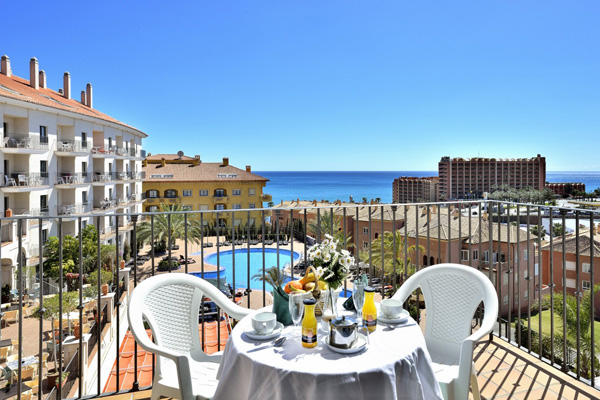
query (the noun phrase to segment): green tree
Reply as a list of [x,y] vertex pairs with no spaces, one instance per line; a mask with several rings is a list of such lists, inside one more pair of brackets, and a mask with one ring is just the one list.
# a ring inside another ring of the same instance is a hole
[[[580,365],[580,374],[589,380],[591,378],[592,362],[594,362],[595,375],[600,377],[600,363],[595,355],[591,335],[591,327],[594,320],[592,317],[593,298],[591,294],[592,290],[584,290],[579,303],[580,312],[578,317],[577,310],[578,300],[576,296],[571,295],[567,295],[564,299],[566,305],[563,309],[563,293],[558,292],[554,294],[554,308],[561,317],[566,320],[567,340],[568,347],[577,348],[577,336],[579,333]],[[594,285],[594,293],[598,293],[600,289],[600,284]],[[562,340],[562,332],[555,332],[555,336]]]
[[[342,217],[328,210],[321,210],[319,219],[315,218],[307,223],[307,230],[309,234],[316,236],[319,240],[327,234],[331,235],[340,243],[342,248],[345,248],[344,243],[344,233],[341,228]],[[346,238],[346,242],[347,246],[350,246],[351,237],[349,234]]]
[[[43,304],[44,311],[43,315],[43,319],[47,320],[51,322],[52,330],[53,356],[56,361],[56,331],[54,328],[54,321],[61,319],[60,306],[60,298],[57,294],[51,297],[45,298]],[[63,292],[62,297],[62,314],[68,314],[76,310],[78,305],[78,292],[73,291],[71,292]],[[42,314],[39,307],[33,310],[32,316],[38,319],[42,318]]]
[[272,266],[268,268],[262,268],[260,272],[257,273],[252,276],[252,280],[263,281],[271,285],[274,289],[282,285],[285,277],[281,270],[276,267],[278,266]]
[[[83,273],[88,273],[96,268],[97,236],[97,231],[94,225],[89,224],[82,232],[82,245],[81,249],[83,257],[82,268],[83,266]],[[62,267],[63,273],[63,277],[68,273],[79,273],[79,237],[73,237],[67,234],[62,241],[62,259],[63,263]],[[59,239],[53,236],[49,238],[48,242],[44,248],[44,255],[46,259],[44,262],[44,274],[48,277],[55,279],[59,278],[60,267],[59,262]]]
[[[182,204],[172,205],[160,204],[160,213],[154,214],[154,236],[152,236],[152,229],[150,220],[146,220],[140,224],[137,230],[137,238],[138,244],[151,244],[155,242],[166,244],[170,237],[171,245],[178,239],[185,240],[186,221],[183,213],[176,213],[184,210]],[[202,229],[199,219],[187,217],[187,241],[197,244],[200,243]],[[168,215],[170,215],[170,230],[169,227],[169,219]]]
[[[545,237],[547,234],[547,232],[544,226],[533,225],[532,227],[531,225],[530,231],[532,234],[538,237]],[[541,226],[541,231],[540,229]]]
[[552,227],[552,233],[554,237],[560,236],[564,236],[565,232],[563,225],[560,223],[554,223]]
[[[396,272],[396,280],[395,284],[403,284],[405,276],[404,271],[409,276],[413,274],[415,270],[415,266],[412,260],[414,259],[417,247],[413,245],[408,247],[406,242],[399,229],[393,233],[388,231],[383,233],[383,264],[384,274],[391,279],[394,275],[394,267]],[[382,264],[382,238],[377,238],[370,243],[371,253],[371,257],[369,257],[369,252],[364,252],[360,254],[361,261],[367,262],[371,261],[377,271]],[[419,251],[424,253],[424,247],[419,245]],[[404,257],[406,252],[407,256],[406,261]],[[394,240],[395,242],[395,253],[394,250]]]

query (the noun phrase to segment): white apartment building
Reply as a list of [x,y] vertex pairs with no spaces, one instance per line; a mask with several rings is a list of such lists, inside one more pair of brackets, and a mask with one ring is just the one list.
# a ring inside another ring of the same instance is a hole
[[[0,74],[0,163],[3,167],[0,181],[2,194],[0,201],[3,216],[62,217],[62,235],[77,235],[80,216],[82,225],[95,224],[99,231],[102,243],[115,243],[117,223],[120,245],[130,240],[131,222],[127,215],[116,221],[115,214],[130,214],[142,211],[142,161],[145,155],[142,149],[142,140],[146,134],[94,109],[92,86],[88,83],[79,100],[72,98],[71,78],[68,72],[64,72],[62,89],[54,90],[48,88],[45,72],[39,69],[37,58],[30,59],[30,78],[26,79],[12,75],[9,57],[2,55]],[[41,226],[38,219],[23,220],[21,245],[19,249],[19,221],[1,219],[1,284],[14,282],[13,274],[20,253],[28,265],[37,265],[41,240],[58,235],[58,219],[43,219]]]

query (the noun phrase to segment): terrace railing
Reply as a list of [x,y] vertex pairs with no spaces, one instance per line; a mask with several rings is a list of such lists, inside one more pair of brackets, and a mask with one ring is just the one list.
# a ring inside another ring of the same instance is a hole
[[[331,233],[357,258],[351,275],[366,274],[381,297],[391,296],[410,274],[434,264],[450,262],[481,270],[496,286],[500,307],[493,335],[532,354],[540,360],[593,387],[598,387],[597,341],[596,320],[600,312],[596,299],[599,295],[594,283],[600,281],[600,253],[592,243],[599,240],[600,213],[594,210],[573,210],[553,206],[490,201],[408,204],[358,204],[294,207],[295,203],[264,209],[72,216],[39,216],[49,227],[50,236],[57,235],[55,250],[47,248],[35,271],[35,281],[42,282],[49,276],[56,282],[59,309],[56,315],[75,312],[80,326],[104,311],[106,325],[94,323],[92,342],[84,335],[74,342],[78,348],[78,357],[93,356],[93,360],[81,362],[68,375],[77,379],[74,383],[75,396],[97,397],[106,390],[110,393],[144,389],[136,374],[131,386],[123,386],[125,370],[142,371],[138,361],[139,348],[135,347],[131,366],[124,365],[118,342],[110,349],[110,340],[120,340],[127,329],[125,311],[130,289],[149,276],[166,273],[191,273],[209,280],[241,304],[250,307],[250,299],[242,296],[248,289],[265,305],[270,288],[264,279],[251,279],[257,273],[262,274],[274,264],[293,280],[299,275],[308,258],[308,247]],[[17,338],[43,331],[42,321],[24,317],[23,310],[29,300],[44,311],[41,316],[48,320],[53,310],[53,297],[35,296],[24,277],[29,260],[17,257],[16,278],[5,283],[6,275],[0,275],[0,286],[7,284],[17,291],[11,306],[19,311]],[[77,254],[67,253],[63,231],[74,224],[81,227],[84,221],[100,228],[110,219],[109,231],[101,229],[94,239],[77,237]],[[0,218],[3,224],[16,225],[17,248],[21,248],[30,215]],[[223,313],[207,301],[199,311],[199,322],[219,320]],[[115,294],[102,294],[103,277],[94,279],[94,271],[103,267],[110,272]],[[212,344],[201,329],[201,342],[205,349],[223,350],[225,331],[217,324],[218,340]],[[66,327],[60,322],[57,339],[59,355],[68,345]],[[125,258],[127,269],[117,269],[126,248],[137,249],[139,243],[142,250]],[[263,262],[251,266],[248,248],[263,253]],[[107,386],[105,362],[114,367],[116,383]],[[405,306],[418,318],[423,304],[410,300]],[[37,353],[42,353],[52,339],[40,333]],[[235,264],[237,251],[247,255],[249,269]],[[56,370],[65,372],[69,364],[59,356],[55,362]],[[226,266],[231,269],[231,281],[214,271]],[[278,255],[273,264],[266,262],[266,256],[273,248]],[[94,385],[84,384],[91,371],[98,374]],[[106,253],[103,240],[111,240],[113,255]],[[40,384],[38,398],[46,398],[50,392]],[[197,263],[162,261],[192,257]],[[132,229],[123,229],[123,221],[131,217]],[[23,347],[18,347],[19,358],[29,356]],[[9,257],[4,246],[0,250],[0,258]],[[69,392],[61,389],[60,396],[67,397]],[[351,280],[344,284],[351,291]],[[566,218],[572,210],[574,219]],[[477,327],[477,313],[472,324]]]

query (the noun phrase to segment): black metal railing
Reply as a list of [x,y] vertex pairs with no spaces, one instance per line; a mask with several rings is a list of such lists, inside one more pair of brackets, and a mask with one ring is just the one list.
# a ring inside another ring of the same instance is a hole
[[[123,377],[118,342],[114,353],[106,353],[108,346],[100,346],[104,339],[123,337],[128,325],[124,313],[130,289],[147,277],[164,273],[190,273],[210,280],[234,300],[250,308],[250,298],[242,296],[249,291],[266,306],[269,288],[264,271],[276,265],[289,279],[295,279],[307,263],[309,247],[331,233],[357,258],[351,275],[365,273],[382,298],[391,296],[410,274],[434,264],[452,262],[475,268],[486,274],[495,285],[499,301],[499,313],[493,334],[581,381],[596,387],[600,370],[596,361],[596,320],[600,313],[594,301],[599,289],[593,285],[599,278],[600,252],[589,244],[600,240],[600,212],[593,210],[574,210],[546,205],[524,204],[495,201],[465,201],[411,204],[332,204],[310,207],[295,207],[295,201],[268,209],[128,214],[95,214],[91,216],[18,216],[0,219],[3,224],[17,225],[14,237],[20,249],[30,219],[48,224],[51,236],[33,270],[36,280],[51,282],[58,290],[56,298],[29,291],[26,299],[18,293],[26,293],[31,260],[18,259],[16,281],[3,282],[0,275],[0,287],[7,283],[18,294],[10,299],[18,311],[19,335],[27,337],[27,330],[40,331],[39,353],[51,338],[43,329],[42,320],[75,312],[81,326],[89,300],[104,305],[102,287],[105,283],[120,282],[113,286],[114,296],[104,311],[105,325],[94,324],[87,354],[96,358],[96,362],[78,366],[72,374],[81,381],[92,364],[98,375],[96,388],[79,388],[79,396],[96,396],[103,392],[108,376],[103,376],[103,362],[115,365],[117,381]],[[207,302],[199,311],[199,322],[220,321],[224,316],[216,306]],[[69,238],[63,234],[67,226],[82,229],[83,221],[98,228],[96,234]],[[218,341],[211,344],[202,333],[201,342],[205,349],[223,350],[225,332],[217,325]],[[38,320],[24,317],[23,310],[28,303],[43,310]],[[417,298],[406,305],[417,318],[423,305]],[[58,331],[58,354],[64,351],[65,336],[62,325]],[[249,249],[262,253],[262,262],[251,264]],[[218,271],[227,264],[231,267],[230,281]],[[141,389],[137,381],[127,388],[116,382],[121,391]],[[65,364],[59,355],[54,368],[65,372]],[[249,266],[240,265],[235,253],[242,253]],[[122,259],[130,270],[126,275],[119,272]],[[21,347],[17,350],[21,357],[31,356]],[[49,394],[40,386],[40,398]],[[0,258],[9,257],[2,246]],[[347,280],[344,287],[351,290],[351,281]],[[566,218],[572,210],[575,219]],[[480,313],[473,318],[476,327]],[[263,279],[252,279],[257,272]],[[137,345],[132,359],[137,360]],[[266,260],[274,252],[277,258]],[[62,399],[69,392],[61,390]]]

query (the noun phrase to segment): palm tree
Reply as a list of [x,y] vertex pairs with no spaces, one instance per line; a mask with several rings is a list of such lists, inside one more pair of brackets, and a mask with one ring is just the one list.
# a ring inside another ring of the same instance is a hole
[[[554,293],[554,308],[560,317],[566,320],[567,343],[570,348],[577,348],[577,336],[579,333],[580,345],[580,374],[590,380],[592,368],[591,362],[595,362],[595,372],[596,376],[600,375],[600,364],[595,355],[591,335],[591,325],[594,321],[591,314],[594,299],[591,297],[592,290],[585,290],[579,302],[580,311],[578,320],[577,311],[577,297],[572,295],[567,295],[564,299],[566,307],[563,309],[563,297],[562,293]],[[556,338],[562,342],[562,334],[559,332],[555,332]],[[593,291],[596,294],[600,289],[600,284],[596,284]]]
[[282,285],[284,280],[284,276],[280,269],[278,269],[276,265],[268,268],[262,268],[259,272],[252,276],[252,280],[263,281],[271,285],[274,289]]
[[[319,219],[316,218],[307,223],[307,229],[308,233],[314,235],[320,240],[326,233],[332,236],[341,243],[344,249],[344,233],[341,228],[342,217],[333,213],[332,210],[321,210]],[[349,234],[346,238],[346,244],[350,246],[351,237]],[[320,224],[317,222],[320,221]]]
[[[416,247],[414,245],[408,247],[399,229],[393,233],[388,231],[383,233],[383,266],[384,274],[389,277],[393,276],[395,270],[396,276],[396,283],[401,285],[404,281],[405,277],[412,275],[415,271],[415,266],[411,261],[415,256]],[[377,238],[370,243],[371,252],[366,252],[361,254],[361,260],[364,262],[371,262],[376,271],[382,264],[382,238]],[[419,251],[424,251],[423,246],[419,246]],[[407,256],[406,261],[404,258],[406,252]],[[395,243],[395,253],[394,250],[394,241]]]
[[151,221],[147,220],[140,224],[137,230],[137,240],[140,244],[157,242],[166,244],[170,238],[170,244],[174,244],[177,239],[183,239],[196,244],[200,244],[202,228],[198,219],[194,218],[187,218],[187,237],[185,236],[186,222],[184,214],[172,213],[177,212],[184,211],[183,206],[179,204],[173,205],[160,204],[160,212],[154,216],[154,235],[152,235],[152,230]]

